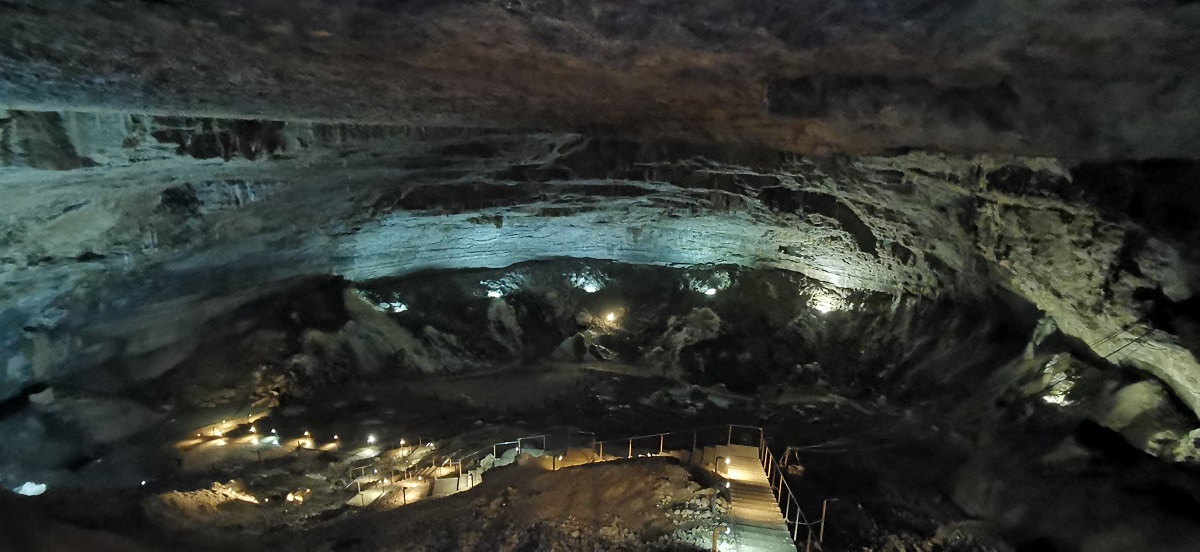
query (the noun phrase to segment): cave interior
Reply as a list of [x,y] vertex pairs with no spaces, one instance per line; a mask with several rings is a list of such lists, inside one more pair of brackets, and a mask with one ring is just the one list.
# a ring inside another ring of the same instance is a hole
[[767,550],[736,522],[739,496],[696,449],[755,443],[794,498],[779,498],[789,547],[799,550],[1082,552],[1193,551],[1200,547],[1200,66],[1200,3],[1164,0],[1030,2],[739,0],[294,0],[0,0],[0,518],[0,551],[315,550]]

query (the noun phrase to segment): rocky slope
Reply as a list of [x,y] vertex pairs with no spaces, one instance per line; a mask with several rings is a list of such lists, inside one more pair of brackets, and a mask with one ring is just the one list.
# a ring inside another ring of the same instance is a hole
[[[205,335],[240,335],[239,312],[261,308],[261,299],[309,286],[310,276],[333,275],[360,282],[436,269],[498,268],[538,259],[580,258],[659,266],[782,269],[809,281],[800,309],[865,311],[869,323],[845,334],[925,328],[900,340],[933,331],[919,319],[937,312],[908,306],[945,299],[977,310],[981,321],[1010,312],[1044,313],[1042,336],[1059,331],[1089,362],[1135,368],[1160,380],[1192,412],[1200,410],[1200,370],[1195,359],[1195,203],[1186,200],[1199,169],[1194,163],[1070,164],[1046,158],[956,157],[916,152],[892,157],[810,158],[752,148],[631,142],[564,134],[165,117],[151,115],[8,111],[0,121],[0,243],[0,321],[0,393],[10,411],[20,411],[46,387],[86,389],[97,412],[122,412],[106,401],[184,368],[202,374]],[[415,327],[411,343],[368,325],[308,340],[310,352],[347,342],[368,350],[425,347],[423,371],[484,368],[488,354],[465,364],[449,339]],[[661,351],[638,358],[674,374],[692,365],[683,348],[716,344],[701,312],[664,329]],[[486,332],[511,339],[530,333],[503,310],[488,311]],[[719,290],[730,284],[728,271],[693,283]],[[1014,317],[1023,344],[1039,314]],[[517,284],[500,278],[487,290],[505,294]],[[491,359],[512,355],[512,343],[493,352]]]

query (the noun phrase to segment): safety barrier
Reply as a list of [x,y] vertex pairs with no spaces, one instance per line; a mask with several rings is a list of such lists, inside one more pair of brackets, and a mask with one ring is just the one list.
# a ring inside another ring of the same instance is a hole
[[[499,459],[502,452],[514,446],[519,453],[530,443],[541,444],[541,450],[550,453],[550,446],[562,444],[563,451],[572,448],[572,438],[579,435],[591,435],[592,461],[604,461],[606,444],[612,458],[661,455],[672,450],[695,450],[723,441],[727,445],[734,444],[736,434],[744,443],[747,430],[752,433],[749,441],[757,440],[759,458],[786,524],[789,535],[799,550],[799,538],[802,528],[807,532],[803,551],[810,552],[814,536],[821,542],[824,535],[825,511],[819,520],[810,522],[800,507],[800,503],[787,480],[785,470],[792,454],[789,448],[782,465],[770,449],[764,429],[760,426],[725,424],[610,439],[598,440],[594,433],[567,428],[563,443],[551,443],[552,433],[522,437],[512,440],[496,442],[469,453],[457,456],[430,454],[402,469],[394,469],[388,473],[392,476],[402,475],[406,478],[438,467],[455,466],[454,472],[461,487],[462,475],[480,464],[489,451],[493,459]],[[370,465],[351,468],[364,476]],[[813,526],[819,527],[815,536]],[[474,482],[469,482],[468,488],[474,486]]]
[[[799,501],[787,481],[785,471],[787,460],[781,464],[769,448],[764,428],[757,426],[730,424],[681,431],[666,432],[597,441],[597,454],[602,459],[604,455],[604,444],[608,443],[611,451],[613,445],[622,445],[627,458],[633,458],[635,451],[634,444],[657,440],[657,453],[662,454],[667,450],[687,447],[667,447],[667,439],[691,436],[690,450],[698,450],[702,445],[711,445],[713,441],[709,440],[701,442],[699,437],[707,431],[711,435],[712,429],[724,429],[725,445],[734,445],[735,430],[749,430],[757,432],[759,457],[760,462],[766,474],[778,506],[783,514],[789,535],[799,550],[799,538],[802,527],[806,532],[805,544],[803,550],[807,552],[811,551],[814,534],[813,526],[818,526],[817,542],[823,542],[825,519],[824,507],[820,520],[810,522],[802,510]],[[791,451],[789,447],[787,459],[790,459]]]

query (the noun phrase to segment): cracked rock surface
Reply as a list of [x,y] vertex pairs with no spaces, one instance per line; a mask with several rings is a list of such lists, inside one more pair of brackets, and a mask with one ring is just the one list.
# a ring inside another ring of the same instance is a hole
[[253,121],[10,111],[0,122],[5,167],[0,169],[1,209],[4,370],[0,387],[7,398],[120,358],[133,382],[159,376],[182,360],[196,327],[298,277],[332,273],[358,282],[431,269],[502,267],[529,260],[569,257],[672,266],[733,265],[794,271],[838,289],[918,297],[970,297],[994,288],[1009,290],[1049,316],[1061,331],[1108,361],[1144,370],[1165,382],[1192,411],[1200,410],[1200,371],[1192,354],[1196,324],[1189,305],[1196,285],[1193,204],[1177,200],[1199,172],[1194,163],[1073,164],[1046,158],[962,157],[917,153],[888,157],[816,158],[738,147],[645,144],[564,134]]
[[1200,5],[1170,0],[938,2],[923,1],[709,0],[695,2],[580,0],[355,1],[305,0],[282,5],[271,0],[214,0],[200,4],[172,1],[4,0],[0,10],[0,104],[46,111],[68,108],[123,112],[148,109],[161,114],[243,118],[308,119],[418,125],[598,130],[641,139],[743,144],[804,153],[869,153],[901,148],[1092,158],[1195,158],[1200,134],[1200,77],[1193,69],[1200,59]]

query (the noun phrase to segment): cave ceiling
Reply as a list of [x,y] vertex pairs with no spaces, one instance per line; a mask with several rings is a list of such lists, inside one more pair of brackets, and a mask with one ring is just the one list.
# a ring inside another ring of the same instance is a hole
[[795,271],[835,288],[914,296],[967,295],[999,287],[1024,298],[1096,354],[1162,378],[1189,408],[1200,412],[1200,378],[1187,319],[1152,317],[1188,301],[1196,288],[1195,184],[1200,138],[1200,5],[1189,2],[970,2],[594,1],[330,2],[109,2],[0,0],[0,366],[0,397],[123,356],[163,353],[199,324],[297,277],[326,273],[361,281],[434,269],[502,267],[525,261],[566,257],[682,267],[724,264]]

